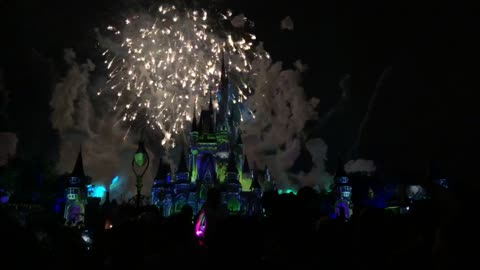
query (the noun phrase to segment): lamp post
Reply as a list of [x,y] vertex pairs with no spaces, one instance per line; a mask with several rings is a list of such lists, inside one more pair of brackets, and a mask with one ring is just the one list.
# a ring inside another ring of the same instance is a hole
[[[132,161],[132,169],[136,177],[136,186],[137,190],[136,201],[136,207],[138,208],[140,207],[141,197],[141,190],[143,186],[143,177],[147,170],[149,165],[149,157],[144,145],[144,141],[143,143],[142,139],[139,143],[138,148],[134,155],[134,157]],[[140,171],[139,173],[136,169],[137,167]]]

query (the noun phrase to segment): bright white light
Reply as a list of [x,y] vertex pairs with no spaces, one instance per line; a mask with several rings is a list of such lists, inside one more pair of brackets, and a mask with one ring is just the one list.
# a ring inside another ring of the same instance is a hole
[[[230,87],[241,92],[237,97],[242,97],[251,92],[251,86],[248,77],[253,75],[251,62],[267,57],[269,53],[253,51],[251,44],[257,37],[248,33],[226,32],[214,26],[218,24],[217,18],[203,10],[178,9],[172,5],[161,5],[154,16],[138,16],[127,19],[121,31],[122,37],[118,43],[115,42],[116,38],[102,44],[107,49],[104,53],[106,58],[106,66],[110,70],[108,83],[99,93],[111,91],[116,93],[115,108],[121,108],[123,114],[120,118],[130,122],[145,116],[145,122],[153,129],[159,128],[164,135],[171,134],[162,141],[167,147],[174,145],[175,135],[181,133],[191,120],[194,106],[198,114],[208,104],[210,92],[215,94],[220,83],[221,67],[221,57],[226,57]],[[117,27],[109,26],[108,30],[118,32]],[[232,16],[232,12],[227,12],[228,17]]]

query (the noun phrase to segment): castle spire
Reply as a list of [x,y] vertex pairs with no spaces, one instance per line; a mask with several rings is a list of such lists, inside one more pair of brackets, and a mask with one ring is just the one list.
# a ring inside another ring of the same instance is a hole
[[229,158],[227,168],[227,173],[230,172],[234,173],[238,173],[238,171],[237,167],[235,163],[235,155],[233,151],[230,151],[229,156]]
[[209,116],[210,120],[209,131],[211,134],[215,130],[214,125],[215,125],[214,112],[212,96],[211,90],[210,92],[209,109]]
[[209,93],[209,111],[212,116],[213,114],[213,107],[212,94],[210,90]]
[[184,150],[182,147],[181,154],[181,155],[178,168],[177,171],[178,172],[188,172],[188,167],[186,161]]
[[155,178],[155,179],[159,179],[166,180],[171,172],[171,170],[170,165],[163,160],[163,158],[160,158],[159,164]]
[[265,164],[264,179],[266,182],[270,182],[271,180],[271,176],[270,171],[267,164],[266,166]]
[[222,50],[221,59],[221,83],[220,87],[222,91],[228,87],[227,68],[226,70],[225,60],[225,56],[223,51]]
[[247,157],[247,155],[244,155],[245,157],[242,168],[242,172],[245,173],[251,173],[251,169],[250,169]]
[[218,121],[224,126],[227,122],[228,107],[229,93],[228,84],[227,70],[225,62],[225,56],[223,51],[222,50],[221,57],[221,75],[219,88],[218,90],[220,95],[220,99],[219,110],[221,119]]
[[[261,187],[258,180],[257,167],[255,162],[253,167],[254,167],[252,175],[252,181],[250,189],[252,191],[257,190],[261,190]],[[246,160],[245,162],[247,162]]]
[[76,162],[74,166],[74,168],[71,174],[71,176],[78,177],[85,177],[84,169],[83,164],[83,160],[81,147],[80,150],[77,156]]
[[193,115],[191,127],[191,132],[194,132],[198,131],[197,123],[196,114],[196,107],[194,103],[193,110]]

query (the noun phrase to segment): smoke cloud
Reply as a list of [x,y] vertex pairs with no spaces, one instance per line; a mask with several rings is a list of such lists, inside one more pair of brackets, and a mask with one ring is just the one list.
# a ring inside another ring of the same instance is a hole
[[[247,100],[247,106],[255,113],[255,117],[241,126],[246,151],[250,162],[260,168],[268,167],[279,188],[293,188],[307,185],[323,188],[331,181],[331,177],[325,170],[326,155],[328,148],[324,141],[319,138],[312,139],[305,142],[304,128],[307,121],[318,119],[316,108],[319,103],[317,98],[307,98],[301,85],[301,70],[283,70],[281,62],[272,63],[270,59],[257,60],[253,65],[257,75],[252,82],[255,87],[255,93]],[[292,173],[290,169],[300,155],[303,142],[311,155],[313,166],[311,170],[307,172]],[[261,43],[257,50],[263,50]]]
[[[77,64],[74,51],[66,48],[64,56],[66,63],[71,66],[65,76],[55,87],[50,104],[53,110],[50,119],[54,128],[60,133],[60,158],[57,166],[59,171],[69,173],[73,169],[77,154],[81,147],[83,155],[85,173],[92,177],[92,184],[109,186],[115,176],[119,176],[120,180],[111,191],[111,198],[127,199],[134,190],[135,177],[131,171],[131,163],[133,155],[137,147],[137,139],[127,135],[127,130],[118,123],[119,115],[115,112],[110,111],[111,104],[106,104],[110,101],[91,98],[95,95],[97,89],[91,81],[91,74],[96,66],[89,60],[82,64]],[[153,179],[148,171],[144,177],[144,193]],[[150,151],[150,158],[155,159]]]
[[247,16],[246,18],[244,14],[239,14],[231,19],[231,25],[237,28],[243,28],[245,25],[247,21]]
[[281,22],[281,29],[284,30],[290,30],[290,31],[294,30],[294,23],[290,16],[286,16]]
[[351,160],[345,164],[345,171],[348,173],[372,173],[376,171],[376,168],[375,163],[371,160],[358,159],[356,160]]

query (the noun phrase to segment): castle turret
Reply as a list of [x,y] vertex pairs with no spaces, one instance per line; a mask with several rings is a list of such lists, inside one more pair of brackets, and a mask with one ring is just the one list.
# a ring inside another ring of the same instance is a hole
[[190,171],[191,182],[195,182],[197,178],[197,166],[198,150],[197,143],[199,140],[199,128],[197,124],[196,109],[194,104],[193,112],[192,123],[190,135],[190,162],[191,166]]
[[263,177],[263,191],[265,192],[270,191],[274,191],[276,187],[274,182],[272,179],[270,171],[268,167],[266,164]]
[[262,206],[261,201],[262,193],[262,189],[258,180],[258,174],[256,168],[255,164],[253,170],[251,170],[252,179],[251,184],[249,188],[250,193],[251,193],[249,202],[248,207],[248,215],[253,216],[257,216],[262,214]]
[[189,170],[187,164],[186,158],[185,156],[184,149],[182,149],[181,152],[180,160],[179,161],[179,165],[176,172],[176,184],[187,183],[187,185],[190,181],[189,180]]
[[340,156],[337,161],[337,169],[335,175],[335,190],[336,194],[335,213],[335,217],[348,220],[352,213],[352,201],[351,203],[352,188],[349,182],[349,178],[344,169],[344,164]]
[[231,151],[230,151],[228,163],[226,171],[226,184],[225,188],[226,188],[225,200],[227,204],[227,207],[230,213],[238,213],[241,209],[240,195],[241,189],[241,185],[239,181],[238,174],[238,170],[236,164],[235,158],[235,154]]
[[261,187],[259,182],[258,175],[255,164],[254,167],[255,168],[251,171],[252,181],[250,188],[250,191],[254,192],[261,193]]
[[229,103],[229,94],[227,73],[224,54],[222,52],[221,65],[221,74],[220,83],[218,91],[219,107],[219,116],[217,119],[217,130],[228,130],[229,128],[227,118]]
[[238,182],[238,171],[235,159],[235,155],[232,150],[231,152],[230,150],[226,174],[227,172],[227,183],[229,183]]
[[191,182],[189,176],[189,171],[185,155],[184,149],[182,149],[178,168],[176,174],[176,180],[174,184],[175,197],[174,202],[175,200],[173,211],[175,213],[179,213],[185,205],[189,204],[196,213],[196,191],[194,190],[194,186]]
[[66,202],[64,213],[64,217],[66,220],[66,224],[70,226],[83,226],[85,221],[84,219],[85,215],[85,206],[87,202],[88,190],[87,185],[90,185],[91,178],[87,176],[84,171],[83,162],[82,151],[80,150],[77,157],[72,173],[67,176],[67,181],[65,190]]
[[247,156],[245,154],[244,157],[245,157],[242,165],[240,181],[242,186],[242,191],[250,191],[250,188],[252,184],[253,175],[253,171],[250,168]]
[[194,104],[193,113],[191,128],[191,132],[190,130],[191,138],[192,142],[195,143],[198,138],[198,127],[196,113],[195,105]]
[[152,203],[161,209],[163,215],[168,217],[171,213],[173,199],[173,187],[171,181],[171,170],[170,165],[161,158],[160,159],[159,164],[152,188],[152,193],[151,197],[152,199]]

